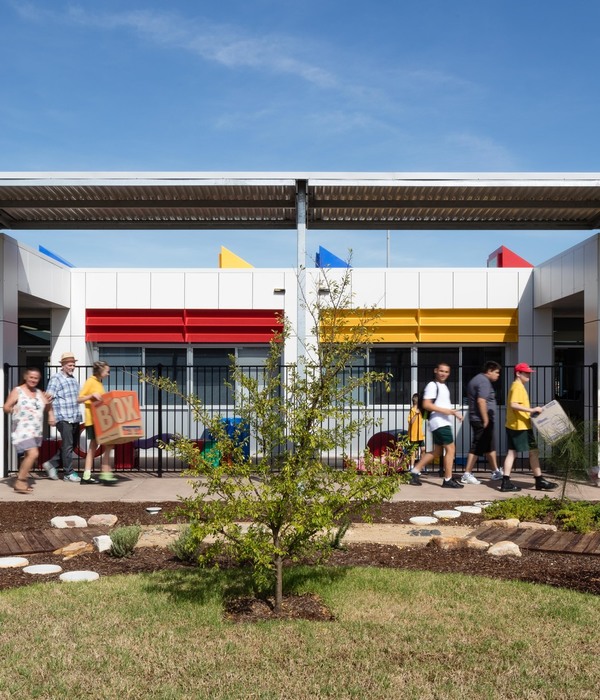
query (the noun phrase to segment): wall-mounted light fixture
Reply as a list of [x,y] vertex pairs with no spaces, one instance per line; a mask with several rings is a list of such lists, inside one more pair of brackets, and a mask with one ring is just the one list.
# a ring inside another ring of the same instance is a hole
[[276,294],[285,294],[286,291],[285,288],[274,288],[273,293]]
[[322,295],[329,294],[330,294],[330,289],[327,287],[319,287],[318,292],[320,294],[324,294]]

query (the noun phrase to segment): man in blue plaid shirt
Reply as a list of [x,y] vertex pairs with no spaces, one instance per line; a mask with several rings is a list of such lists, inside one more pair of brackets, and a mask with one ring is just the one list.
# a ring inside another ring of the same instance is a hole
[[72,352],[64,352],[61,357],[61,369],[50,378],[46,391],[52,398],[52,403],[48,419],[50,426],[55,425],[61,437],[62,442],[60,450],[48,461],[44,463],[43,467],[49,478],[54,480],[58,479],[57,469],[60,456],[64,472],[64,481],[73,482],[80,482],[80,478],[72,466],[74,445],[78,443],[81,423],[81,410],[78,398],[80,389],[78,380],[74,377],[74,371],[76,360]]

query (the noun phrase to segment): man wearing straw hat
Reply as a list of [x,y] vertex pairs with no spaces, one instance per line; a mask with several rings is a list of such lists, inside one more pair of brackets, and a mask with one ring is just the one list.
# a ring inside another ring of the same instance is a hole
[[80,478],[72,466],[74,445],[78,443],[81,423],[81,410],[78,399],[80,389],[78,380],[74,376],[75,365],[77,361],[72,352],[64,352],[60,359],[61,369],[50,378],[46,391],[52,398],[52,404],[49,414],[49,425],[56,426],[62,441],[60,450],[49,460],[42,465],[50,479],[58,480],[57,469],[60,456],[64,472],[63,480],[69,482],[80,483]]

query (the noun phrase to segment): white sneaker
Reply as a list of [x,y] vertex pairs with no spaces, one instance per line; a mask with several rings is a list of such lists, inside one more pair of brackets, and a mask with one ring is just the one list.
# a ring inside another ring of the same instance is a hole
[[500,480],[502,479],[504,474],[502,469],[498,469],[494,471],[493,471],[491,475],[491,480]]
[[58,480],[58,476],[56,468],[49,462],[45,462],[42,466],[47,475],[49,479],[54,480]]
[[464,484],[468,484],[477,485],[481,483],[477,478],[475,478],[473,474],[469,472],[464,472],[461,478],[461,483]]

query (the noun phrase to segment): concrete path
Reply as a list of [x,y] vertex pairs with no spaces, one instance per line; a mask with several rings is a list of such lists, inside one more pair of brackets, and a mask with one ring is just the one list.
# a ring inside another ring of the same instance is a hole
[[[160,478],[152,474],[140,473],[119,473],[119,483],[113,486],[94,485],[86,486],[60,481],[52,481],[44,476],[35,477],[33,495],[16,494],[13,489],[14,477],[0,480],[0,502],[24,501],[71,502],[75,501],[100,502],[117,500],[127,502],[157,502],[176,501],[180,497],[190,496],[194,494],[190,481],[178,474],[169,473]],[[449,502],[471,502],[501,499],[519,495],[544,496],[547,492],[535,491],[533,477],[529,474],[513,474],[513,481],[524,489],[519,494],[502,493],[498,490],[499,482],[490,480],[487,474],[477,475],[483,482],[479,485],[467,485],[462,489],[441,489],[441,478],[425,475],[423,487],[403,485],[391,500],[396,501]],[[600,501],[600,489],[589,483],[571,483],[567,485],[566,497],[576,500]],[[554,491],[549,494],[557,496],[561,491]]]

